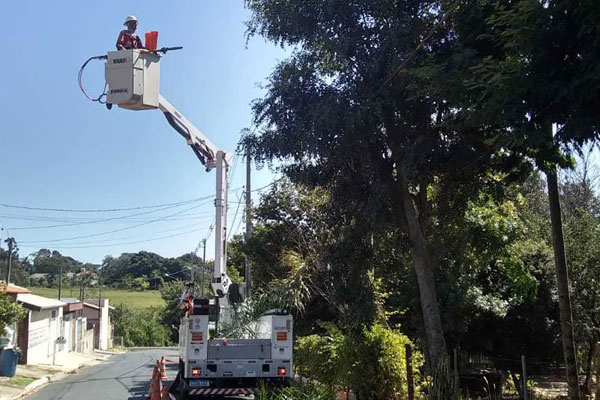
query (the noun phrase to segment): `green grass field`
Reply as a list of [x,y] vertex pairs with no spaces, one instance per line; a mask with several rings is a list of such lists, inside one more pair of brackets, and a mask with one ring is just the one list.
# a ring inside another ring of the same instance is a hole
[[[164,306],[164,302],[160,296],[160,292],[155,290],[139,291],[133,291],[112,289],[102,290],[102,296],[108,298],[110,306],[116,306],[123,303],[133,308],[158,308]],[[58,288],[31,288],[33,294],[50,298],[58,298]],[[79,298],[79,287],[73,287],[72,291],[68,287],[62,289],[61,298]],[[99,297],[97,288],[87,288],[85,295],[86,299]]]

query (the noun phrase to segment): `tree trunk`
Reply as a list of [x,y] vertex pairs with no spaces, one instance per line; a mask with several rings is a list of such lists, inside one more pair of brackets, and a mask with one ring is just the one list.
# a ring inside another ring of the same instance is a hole
[[408,181],[402,166],[398,164],[400,191],[403,212],[407,223],[411,254],[413,261],[418,283],[427,343],[431,361],[430,370],[434,371],[439,364],[444,361],[447,354],[443,328],[439,308],[432,263],[427,244],[412,196],[409,191]]
[[[580,395],[577,364],[574,339],[572,314],[569,288],[568,271],[564,243],[562,224],[561,208],[560,203],[556,168],[550,167],[546,171],[552,230],[556,273],[557,286],[559,298],[559,303],[561,334],[567,376],[568,390],[568,396],[569,400],[580,400]],[[552,134],[550,125],[550,135]]]

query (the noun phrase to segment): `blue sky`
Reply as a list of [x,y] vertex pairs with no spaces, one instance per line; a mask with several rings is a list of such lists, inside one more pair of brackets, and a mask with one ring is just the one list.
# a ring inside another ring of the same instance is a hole
[[[111,111],[86,99],[77,87],[77,72],[87,57],[112,51],[126,14],[135,14],[140,21],[138,34],[153,30],[159,31],[159,46],[183,46],[184,50],[167,54],[161,62],[161,93],[219,147],[234,152],[242,129],[251,126],[250,102],[264,93],[260,88],[278,61],[286,57],[285,51],[257,37],[246,42],[244,21],[249,17],[242,0],[188,0],[155,2],[133,1],[94,1],[28,2],[4,1],[0,3],[0,34],[3,39],[2,88],[0,95],[0,203],[15,206],[77,210],[97,210],[131,208],[175,203],[200,198],[205,199],[170,207],[92,213],[60,212],[0,206],[0,222],[2,241],[10,234],[18,242],[20,257],[44,247],[57,250],[84,262],[100,263],[104,256],[144,250],[171,257],[192,251],[200,239],[206,237],[213,219],[214,171],[206,173],[183,139],[173,131],[159,111],[132,112],[115,108]],[[238,157],[231,185],[229,227],[236,232],[244,209],[237,204],[245,178],[243,159]],[[87,90],[95,94],[101,92],[104,82],[103,62],[95,61],[85,69],[84,83]],[[275,177],[268,170],[253,171],[253,188],[268,185]],[[207,256],[212,258],[214,248],[212,235],[207,244]]]

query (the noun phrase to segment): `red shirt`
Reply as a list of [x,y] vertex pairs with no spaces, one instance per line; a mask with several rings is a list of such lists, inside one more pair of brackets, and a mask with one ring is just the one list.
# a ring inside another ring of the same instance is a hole
[[117,50],[130,49],[143,49],[144,47],[141,40],[139,36],[126,30],[120,32],[116,45]]

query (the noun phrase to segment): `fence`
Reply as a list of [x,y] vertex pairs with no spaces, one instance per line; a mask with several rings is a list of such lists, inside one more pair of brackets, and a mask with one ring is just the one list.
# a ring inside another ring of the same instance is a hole
[[[477,354],[470,354],[455,349],[450,360],[433,372],[433,381],[426,387],[421,389],[425,391],[425,398],[432,399],[442,398],[446,400],[452,400],[470,398],[482,398],[488,400],[499,400],[507,397],[528,400],[532,399],[532,391],[544,398],[558,398],[566,392],[566,383],[557,387],[555,381],[544,382],[536,378],[532,380],[532,372],[536,375],[549,375],[559,377],[559,382],[565,375],[564,368],[555,362],[528,361],[525,354],[518,358],[500,358]],[[596,377],[596,392],[594,397],[591,382],[586,380],[589,386],[584,388],[584,398],[589,400],[593,399],[600,400],[600,343],[598,343],[596,353],[595,373]],[[415,385],[412,373],[412,349],[410,345],[406,345],[407,400],[415,400]],[[544,384],[548,384],[549,390],[541,386],[535,387],[531,384],[534,382]]]
[[81,339],[77,343],[77,352],[91,354],[94,350],[94,330],[90,329],[83,332]]
[[115,336],[117,337],[113,337],[109,338],[109,349],[114,348],[120,349],[124,349],[124,341],[122,336]]

